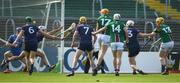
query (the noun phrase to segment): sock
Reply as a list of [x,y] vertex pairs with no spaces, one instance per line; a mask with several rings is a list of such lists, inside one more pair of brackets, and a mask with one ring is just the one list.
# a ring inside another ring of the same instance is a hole
[[6,60],[6,63],[9,63],[9,60]]
[[9,69],[9,65],[7,65],[6,68]]
[[165,65],[161,65],[161,72],[164,72],[166,68],[166,66]]
[[76,68],[72,68],[72,73],[74,73],[75,69]]
[[133,68],[133,72],[136,72],[135,68],[134,70]]
[[31,64],[31,69],[29,70],[33,71],[33,68],[34,64]]
[[99,70],[100,70],[101,66],[97,64],[97,65],[96,69]]
[[135,71],[139,70],[136,65],[130,65],[132,69],[137,70]]
[[46,67],[50,67],[50,65],[46,65]]
[[116,72],[120,71],[118,70],[120,69],[115,69]]

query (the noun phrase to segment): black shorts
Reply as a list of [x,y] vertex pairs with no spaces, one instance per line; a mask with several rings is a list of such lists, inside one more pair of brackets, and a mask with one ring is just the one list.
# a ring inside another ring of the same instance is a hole
[[36,42],[25,42],[25,49],[24,50],[28,52],[33,51],[37,51],[38,45],[38,43]]
[[92,44],[84,44],[80,43],[80,46],[79,44],[78,49],[82,50],[83,51],[92,51],[93,49],[93,48]]
[[134,57],[138,55],[140,51],[140,47],[128,47],[128,57]]

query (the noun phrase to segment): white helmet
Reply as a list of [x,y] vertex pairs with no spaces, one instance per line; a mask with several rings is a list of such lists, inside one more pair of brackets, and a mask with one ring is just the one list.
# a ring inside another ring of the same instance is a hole
[[117,13],[115,15],[114,13],[113,19],[116,20],[120,20],[121,15]]
[[133,20],[129,20],[126,22],[126,26],[134,26],[134,21]]
[[46,29],[45,26],[41,26],[43,25],[37,27],[42,30]]

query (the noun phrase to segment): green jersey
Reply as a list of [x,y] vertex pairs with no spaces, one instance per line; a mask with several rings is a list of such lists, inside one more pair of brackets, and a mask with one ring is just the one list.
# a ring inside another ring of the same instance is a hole
[[171,41],[172,41],[172,34],[171,36],[172,33],[170,27],[166,25],[160,25],[160,28],[158,30],[157,28],[153,31],[156,33],[158,33],[163,43],[165,43]]
[[[98,25],[98,29],[103,28],[101,27],[107,26],[111,21],[112,23],[112,18],[110,16],[106,15],[101,15],[98,19],[97,21]],[[101,32],[104,33],[107,35],[109,35],[109,33],[105,31],[106,32]]]
[[124,42],[125,40],[125,34],[124,27],[125,27],[124,23],[123,23],[119,21],[114,21],[110,23],[105,27],[107,28],[106,31],[107,33],[108,31],[111,38],[111,42]]

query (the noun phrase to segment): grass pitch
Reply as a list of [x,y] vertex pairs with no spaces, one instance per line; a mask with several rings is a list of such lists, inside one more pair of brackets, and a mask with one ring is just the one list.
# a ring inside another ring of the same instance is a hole
[[70,77],[66,77],[66,74],[55,73],[51,73],[39,72],[40,73],[34,72],[31,77],[30,75],[29,77],[28,73],[20,72],[15,72],[8,74],[0,73],[0,83],[71,83],[69,82],[77,83],[108,83],[180,83],[180,74],[172,74],[168,75],[154,74],[142,75],[122,74],[118,77],[113,74],[98,74],[97,76],[93,76],[90,74],[75,74],[75,76]]

